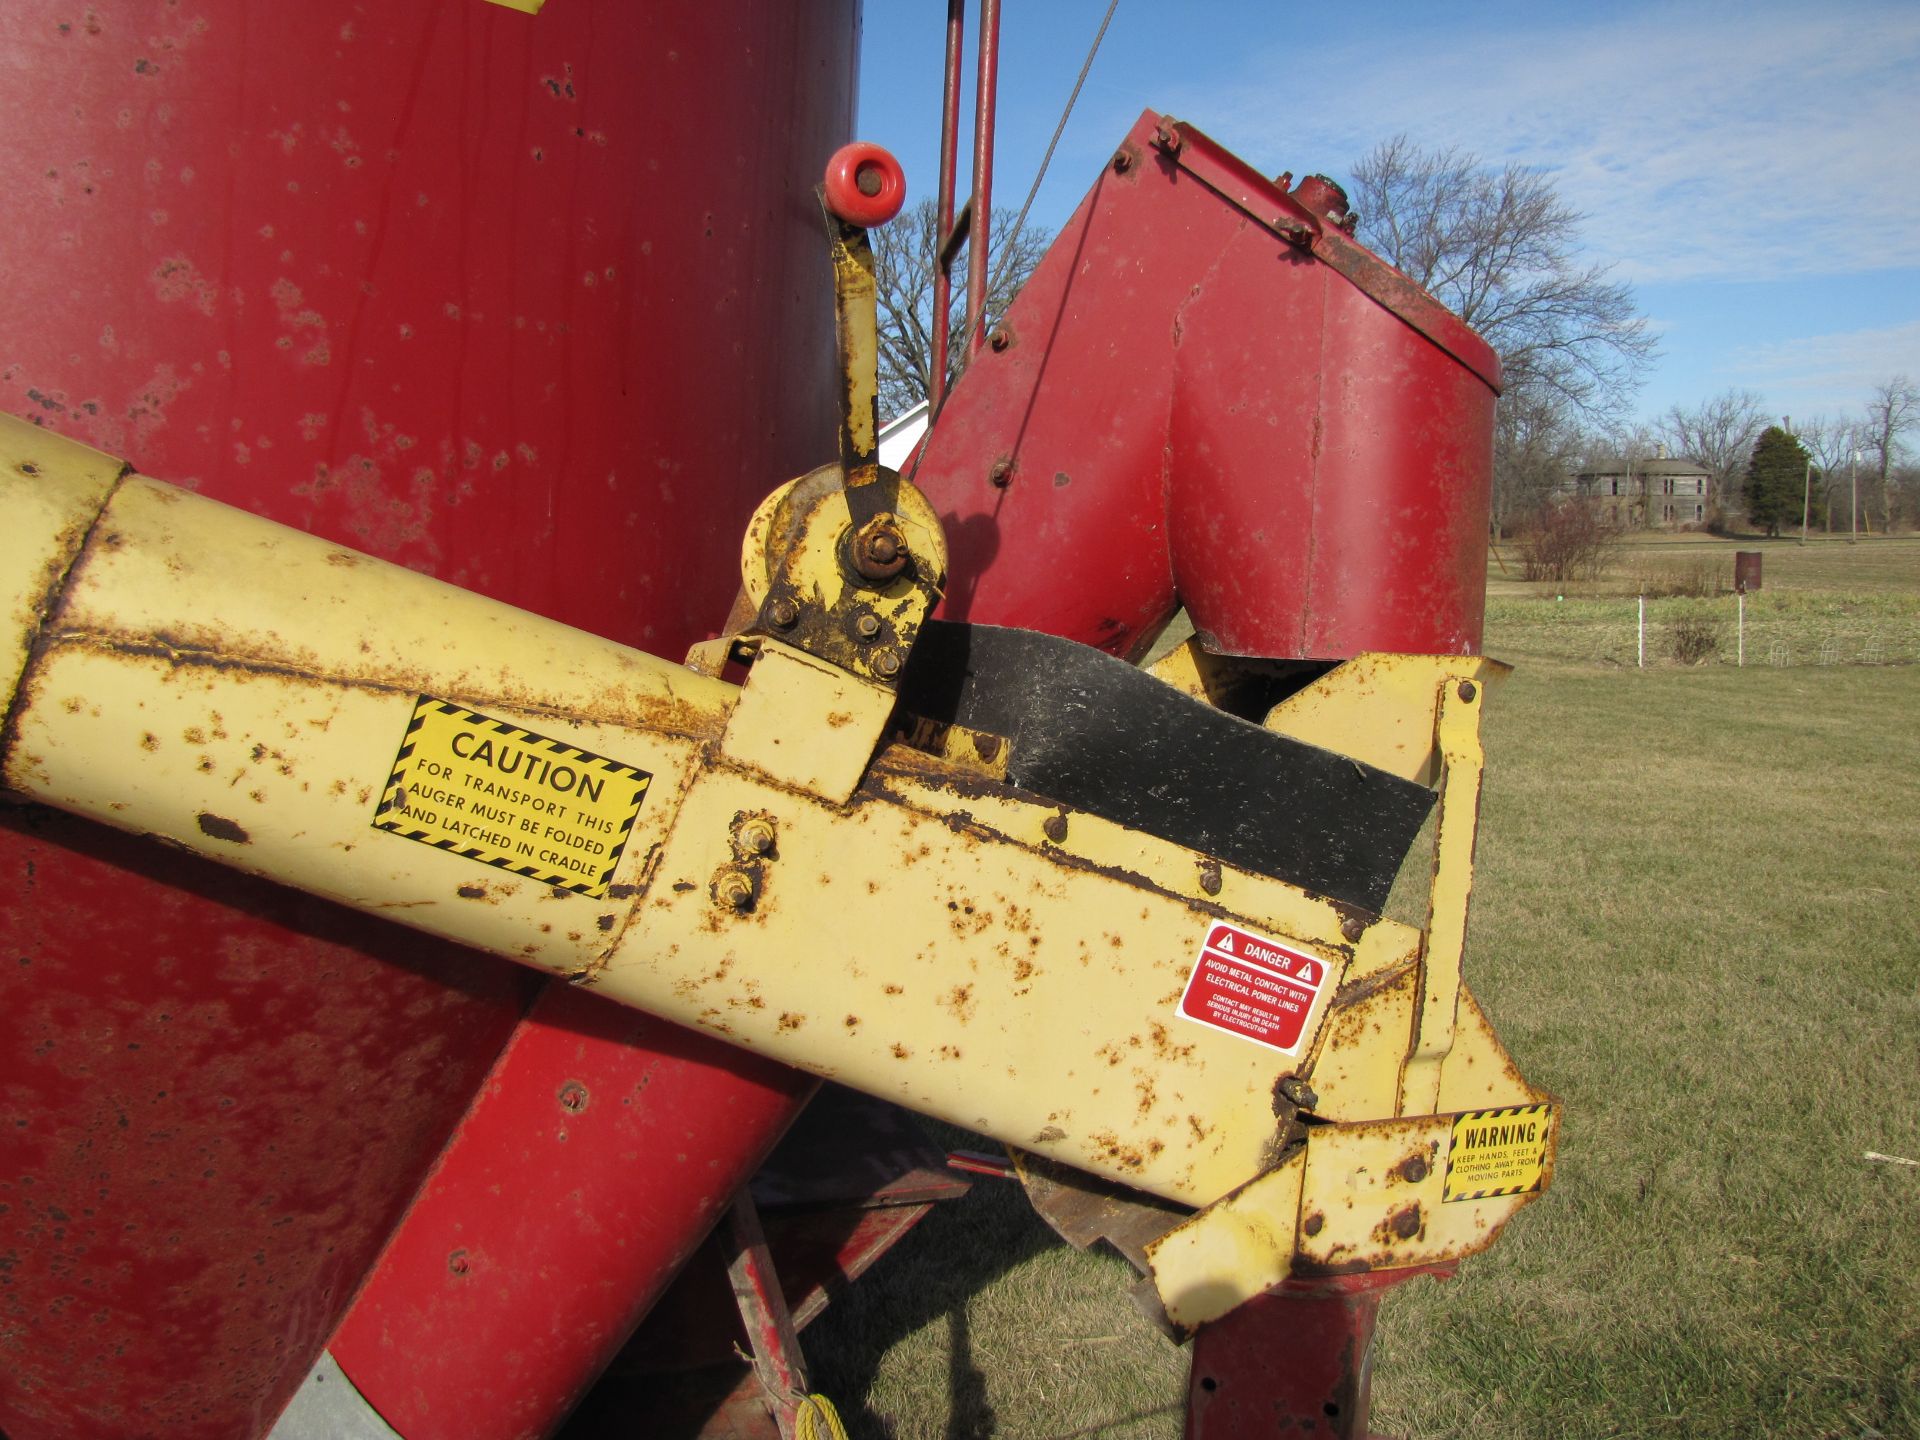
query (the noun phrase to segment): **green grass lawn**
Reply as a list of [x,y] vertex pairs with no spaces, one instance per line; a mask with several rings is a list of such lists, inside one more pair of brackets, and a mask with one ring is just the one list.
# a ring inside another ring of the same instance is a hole
[[[1375,1370],[1375,1428],[1412,1437],[1920,1437],[1920,1170],[1864,1159],[1868,1150],[1920,1159],[1920,666],[1634,668],[1566,662],[1535,626],[1508,621],[1498,602],[1487,648],[1521,663],[1488,708],[1488,774],[1468,975],[1525,1073],[1567,1105],[1556,1186],[1452,1282],[1403,1286],[1384,1309]],[[1012,1186],[983,1180],[968,1199],[941,1212],[805,1336],[819,1386],[841,1403],[855,1437],[1178,1437],[1186,1359],[1132,1311],[1125,1262],[1060,1246]],[[1905,603],[1920,556],[1880,553],[1766,558],[1768,591],[1826,605],[1836,594]],[[1842,587],[1795,562],[1850,571]]]

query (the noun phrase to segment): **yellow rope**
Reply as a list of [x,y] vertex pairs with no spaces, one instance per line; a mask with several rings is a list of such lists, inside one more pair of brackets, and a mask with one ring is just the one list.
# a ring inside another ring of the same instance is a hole
[[841,1420],[832,1404],[825,1396],[816,1394],[802,1397],[796,1415],[796,1440],[848,1440],[847,1433]]

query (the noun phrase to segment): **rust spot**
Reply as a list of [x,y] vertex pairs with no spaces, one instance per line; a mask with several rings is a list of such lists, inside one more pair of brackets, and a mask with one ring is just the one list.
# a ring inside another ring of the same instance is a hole
[[1302,1225],[1303,1233],[1309,1237],[1317,1236],[1324,1227],[1325,1221],[1324,1215],[1318,1211],[1305,1218]]
[[835,729],[842,728],[851,723],[853,718],[849,712],[836,711],[828,713],[825,719],[828,726]]
[[903,993],[903,987],[897,984],[889,983],[883,986],[883,993],[890,995],[898,995]]
[[157,751],[159,744],[158,738],[150,732],[145,732],[141,738],[140,745],[142,749],[150,752]]
[[851,1030],[855,1029],[862,1023],[858,1016],[849,1013],[844,1019],[843,1023],[847,1029]]
[[488,893],[486,885],[479,883],[467,883],[459,886],[456,893],[460,898],[475,899],[484,899]]
[[796,1030],[804,1025],[807,1017],[791,1012],[782,1012],[778,1022],[778,1028],[781,1033]]
[[1412,1240],[1424,1233],[1424,1218],[1420,1204],[1416,1202],[1395,1209],[1374,1228],[1374,1238],[1384,1245],[1391,1245],[1396,1239],[1402,1241]]
[[1056,1124],[1049,1124],[1035,1134],[1031,1143],[1039,1145],[1066,1139],[1066,1132]]
[[200,812],[197,817],[197,824],[202,833],[210,837],[237,844],[250,844],[250,836],[244,828],[232,820],[205,812]]
[[610,932],[617,920],[617,916],[613,914],[605,914],[598,916],[596,921],[598,928],[603,932]]
[[891,1047],[891,1053],[896,1060],[907,1060],[911,1054],[910,1049],[900,1042],[895,1042]]
[[1391,1176],[1407,1183],[1418,1183],[1426,1179],[1429,1173],[1429,1162],[1427,1152],[1423,1149],[1407,1156],[1389,1171]]
[[562,1109],[570,1113],[578,1113],[584,1110],[589,1102],[589,1092],[584,1084],[576,1080],[569,1080],[560,1087],[557,1098]]

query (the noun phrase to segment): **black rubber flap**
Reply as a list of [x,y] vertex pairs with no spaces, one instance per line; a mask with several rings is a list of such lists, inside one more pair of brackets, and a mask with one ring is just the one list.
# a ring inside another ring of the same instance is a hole
[[913,649],[902,687],[902,706],[915,716],[999,735],[1010,742],[1008,781],[1021,789],[1377,914],[1435,798],[1432,790],[1351,759],[1277,734],[1201,703],[1121,660],[1086,646],[1038,632],[933,621],[924,627]]

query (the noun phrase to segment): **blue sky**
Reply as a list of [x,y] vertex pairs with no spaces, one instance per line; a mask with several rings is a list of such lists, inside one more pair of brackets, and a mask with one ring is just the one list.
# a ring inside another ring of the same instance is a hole
[[[1336,7],[1122,0],[1034,207],[1035,219],[1057,228],[1142,108],[1178,114],[1269,173],[1322,171],[1339,179],[1377,141],[1402,131],[1424,144],[1540,167],[1583,213],[1589,252],[1632,283],[1664,352],[1636,404],[1646,417],[1738,385],[1759,392],[1775,412],[1803,416],[1860,409],[1874,383],[1900,371],[1920,381],[1920,3],[1712,4],[1375,3]],[[1020,204],[1106,5],[1105,0],[1004,0],[995,205]],[[911,197],[935,190],[944,7],[935,0],[867,0],[863,42],[859,134],[892,148],[906,166]]]

